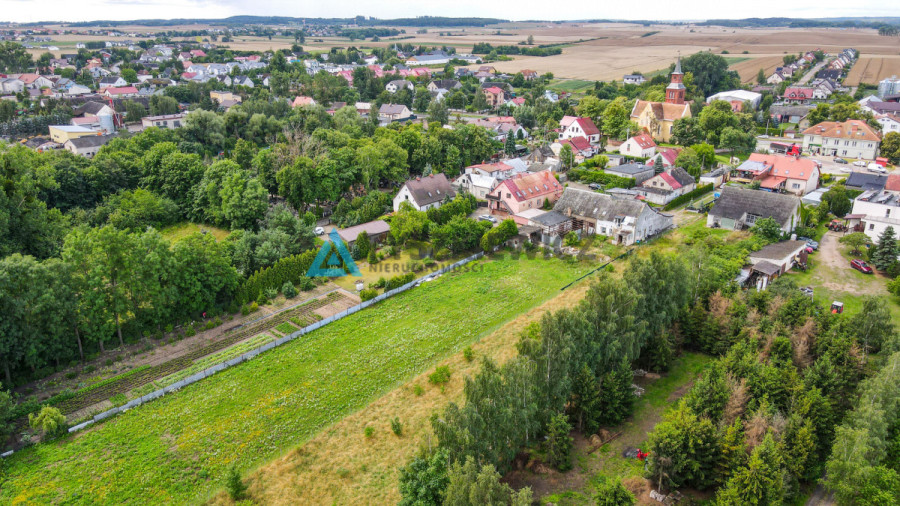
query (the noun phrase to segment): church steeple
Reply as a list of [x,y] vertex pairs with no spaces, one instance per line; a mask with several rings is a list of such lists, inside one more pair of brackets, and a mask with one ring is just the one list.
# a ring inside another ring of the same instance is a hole
[[670,85],[667,85],[665,102],[673,104],[685,104],[685,95],[686,89],[683,83],[683,73],[681,67],[680,54],[679,54],[674,71],[672,72]]

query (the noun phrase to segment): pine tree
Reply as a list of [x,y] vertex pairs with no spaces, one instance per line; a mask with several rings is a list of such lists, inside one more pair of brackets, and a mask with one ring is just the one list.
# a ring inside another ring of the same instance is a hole
[[558,413],[551,418],[548,428],[547,438],[545,445],[548,462],[554,467],[560,471],[564,472],[571,469],[571,452],[573,445],[573,440],[569,435],[571,428],[564,413]]
[[512,135],[507,135],[505,142],[505,153],[510,156],[514,155],[516,152],[516,146],[514,138]]
[[630,365],[624,360],[619,363],[617,367],[604,376],[601,385],[601,395],[599,401],[599,408],[601,413],[600,422],[606,425],[616,425],[622,421],[631,414],[634,401],[634,393],[632,387],[633,374]]
[[879,238],[877,246],[872,254],[871,259],[877,269],[883,271],[887,270],[893,263],[897,261],[897,257],[900,252],[893,227],[888,226]]
[[656,159],[654,163],[654,172],[655,174],[659,174],[664,171],[664,165],[662,159],[662,155],[660,154]]
[[587,364],[583,364],[582,368],[574,379],[572,390],[573,397],[572,402],[572,413],[578,430],[586,434],[590,434],[595,433],[599,426],[597,420],[601,415],[599,386],[594,374],[590,369]]

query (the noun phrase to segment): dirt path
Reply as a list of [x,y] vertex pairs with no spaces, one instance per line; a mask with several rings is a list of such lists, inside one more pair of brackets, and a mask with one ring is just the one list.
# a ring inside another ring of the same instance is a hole
[[818,285],[831,290],[846,292],[855,295],[889,295],[885,284],[882,280],[882,274],[858,275],[850,269],[849,262],[842,252],[842,245],[838,242],[842,234],[830,231],[823,235],[819,245],[819,249],[812,257],[814,268],[812,281],[814,285]]
[[817,256],[820,264],[834,268],[844,268],[848,267],[846,261],[841,254],[839,248],[839,234],[828,230],[823,236],[820,242]]

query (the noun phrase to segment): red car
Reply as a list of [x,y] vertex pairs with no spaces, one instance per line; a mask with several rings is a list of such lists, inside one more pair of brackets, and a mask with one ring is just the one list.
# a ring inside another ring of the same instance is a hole
[[851,268],[855,269],[865,274],[873,274],[873,270],[872,267],[868,266],[866,262],[856,259],[850,262]]

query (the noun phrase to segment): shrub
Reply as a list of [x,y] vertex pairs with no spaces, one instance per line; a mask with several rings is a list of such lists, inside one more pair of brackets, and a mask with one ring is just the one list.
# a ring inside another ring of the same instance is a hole
[[464,357],[467,362],[471,362],[473,360],[474,356],[474,350],[470,347],[472,346],[467,346],[463,351],[463,353]]
[[364,429],[364,434],[366,438],[370,438],[374,436],[374,428],[370,426],[366,426]]
[[434,372],[430,374],[428,378],[430,383],[437,385],[442,385],[449,381],[451,374],[449,366],[438,366]]
[[569,231],[564,238],[564,243],[566,246],[573,247],[577,246],[580,242],[578,235],[573,231]]
[[237,469],[236,464],[233,464],[229,470],[226,479],[226,487],[232,500],[237,501],[243,498],[247,490],[247,485],[242,481],[240,473]]
[[424,265],[419,260],[415,260],[411,262],[410,267],[413,272],[419,272],[423,270],[424,269]]
[[367,261],[370,265],[374,265],[378,263],[379,259],[378,255],[375,250],[374,248],[373,248],[369,250],[367,257]]
[[96,369],[97,368],[93,365],[88,365],[83,369],[83,373],[88,374],[89,374],[95,371]]
[[692,191],[677,197],[664,206],[664,210],[668,210],[676,208],[710,192],[714,189],[714,185],[708,184],[696,188]]
[[196,335],[196,332],[193,326],[188,326],[185,331],[184,335],[186,336],[184,337],[192,337]]
[[249,312],[252,313],[258,311],[259,307],[260,306],[256,303],[258,302],[252,302],[249,307]]
[[309,291],[315,288],[315,283],[312,278],[305,276],[301,276],[298,281],[297,285],[301,291]]
[[386,285],[386,281],[384,277],[380,277],[375,283],[371,285],[374,288],[384,288]]
[[416,396],[420,396],[424,393],[424,389],[420,385],[416,384],[413,388],[413,392]]
[[427,268],[429,268],[433,266],[437,263],[435,259],[429,257],[423,260],[423,265]]
[[110,359],[106,359],[104,363],[106,367],[112,366],[114,362],[113,359],[109,358]]
[[166,333],[170,333],[173,332],[174,328],[172,324],[167,324],[165,327],[165,331]]
[[250,309],[249,305],[243,305],[241,308],[241,313],[244,317],[245,316],[250,314]]
[[210,320],[205,323],[205,330],[209,330],[215,327],[217,325],[211,320]]
[[263,294],[261,294],[257,300],[256,303],[259,305],[264,305],[268,303],[269,299]]
[[378,293],[377,289],[365,289],[360,292],[360,297],[363,302],[370,300],[377,297]]
[[388,280],[385,284],[385,290],[389,291],[404,285],[414,280],[415,278],[415,274],[411,272],[406,274],[395,276]]
[[297,296],[298,292],[296,287],[290,282],[286,282],[281,288],[282,292],[286,298],[292,298]]
[[435,258],[438,260],[444,260],[450,257],[452,255],[451,254],[450,250],[446,248],[443,248],[438,250],[435,254]]
[[66,416],[62,415],[59,409],[49,406],[44,406],[36,417],[33,413],[29,415],[29,423],[32,428],[40,430],[45,436],[54,436],[65,430]]
[[635,504],[635,498],[622,484],[618,479],[606,478],[596,487],[596,492],[594,496],[596,506],[629,506]]
[[395,435],[399,437],[402,436],[402,432],[403,428],[402,424],[399,419],[399,417],[395,417],[395,418],[391,420],[391,428]]
[[77,375],[78,374],[76,371],[72,371],[65,374],[66,379],[74,379]]
[[268,288],[264,290],[265,297],[270,300],[274,300],[278,295],[278,289],[276,288]]

